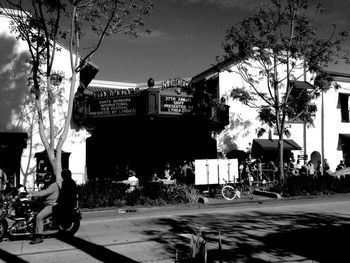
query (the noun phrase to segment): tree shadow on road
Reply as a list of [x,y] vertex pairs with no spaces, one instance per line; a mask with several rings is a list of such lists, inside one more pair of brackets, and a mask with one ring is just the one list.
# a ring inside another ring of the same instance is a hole
[[[152,219],[151,224],[168,226],[169,230],[165,233],[160,231],[148,230],[144,232],[153,240],[161,244],[170,254],[178,249],[179,262],[189,262],[189,238],[182,238],[184,233],[190,234],[195,233],[197,228],[202,227],[204,237],[210,245],[208,253],[208,262],[269,262],[273,261],[280,262],[313,260],[319,262],[348,262],[349,258],[347,246],[350,235],[350,229],[349,218],[341,215],[330,215],[319,213],[277,213],[249,212],[251,213],[227,214],[201,214],[194,216],[182,216],[171,218]],[[220,230],[222,249],[219,251],[218,236]]]
[[127,257],[112,251],[105,247],[101,245],[99,245],[77,237],[57,237],[60,241],[64,242],[84,252],[98,260],[102,262],[109,262],[114,263],[116,262],[135,263],[138,261],[135,261]]
[[17,256],[7,252],[7,251],[0,249],[0,260],[1,262],[18,263],[26,263],[28,262],[22,259]]

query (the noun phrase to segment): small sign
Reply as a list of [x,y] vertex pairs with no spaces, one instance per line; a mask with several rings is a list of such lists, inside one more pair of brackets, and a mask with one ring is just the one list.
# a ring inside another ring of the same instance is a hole
[[299,155],[297,156],[299,160],[307,160],[308,159],[308,155]]
[[172,87],[176,87],[185,88],[188,86],[188,82],[186,80],[182,79],[175,78],[177,79],[172,79],[162,82],[162,90],[167,89]]
[[50,76],[50,83],[54,86],[58,86],[62,83],[63,77],[60,75],[56,73],[52,74]]

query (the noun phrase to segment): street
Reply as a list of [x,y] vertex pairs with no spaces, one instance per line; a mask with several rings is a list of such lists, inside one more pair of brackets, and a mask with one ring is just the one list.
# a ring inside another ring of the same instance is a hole
[[[227,206],[208,206],[194,207],[190,209],[151,209],[139,212],[114,215],[92,214],[84,216],[80,230],[73,239],[66,240],[49,237],[45,239],[44,243],[37,245],[29,245],[29,240],[3,241],[0,245],[0,261],[5,262],[160,262],[175,262],[176,257],[178,262],[189,262],[189,246],[191,234],[201,229],[208,246],[208,262],[229,262],[349,262],[349,257],[347,251],[350,234],[350,195],[342,195],[337,197],[315,199],[293,200],[277,200],[265,202],[238,203]],[[219,230],[221,238],[222,249],[219,254]]]

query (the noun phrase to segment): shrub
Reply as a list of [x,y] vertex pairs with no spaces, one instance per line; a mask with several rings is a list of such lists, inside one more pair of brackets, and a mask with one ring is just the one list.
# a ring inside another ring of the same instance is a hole
[[127,192],[128,186],[123,184],[90,182],[86,184],[78,186],[79,202],[81,208],[115,207],[126,206],[124,205],[133,206],[137,205],[146,206],[161,206],[170,204],[174,204],[197,203],[200,193],[195,187],[182,184],[175,184],[167,185],[160,183],[149,183],[138,188],[131,192]]
[[323,176],[316,177],[298,176],[292,176],[287,178],[281,182],[269,189],[270,191],[277,192],[286,197],[303,196],[311,195],[313,196],[326,194],[326,195],[338,193],[343,193],[350,192],[350,176],[347,176],[339,178],[327,175]]

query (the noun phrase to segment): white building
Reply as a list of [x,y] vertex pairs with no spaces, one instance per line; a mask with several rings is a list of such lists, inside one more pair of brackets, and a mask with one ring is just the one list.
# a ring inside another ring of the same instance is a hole
[[[24,174],[28,174],[26,185],[30,188],[34,187],[34,183],[37,170],[37,161],[34,154],[45,151],[40,138],[33,108],[33,104],[29,103],[31,95],[27,83],[27,74],[29,67],[25,60],[28,55],[28,50],[27,43],[16,39],[16,35],[10,30],[10,18],[5,15],[0,15],[0,78],[1,82],[0,91],[0,132],[8,133],[19,132],[28,133],[27,148],[24,149],[21,161],[21,171],[20,182],[14,183],[22,183],[24,178]],[[84,129],[77,129],[77,126],[72,122],[71,128],[62,150],[69,153],[69,168],[72,172],[73,179],[79,184],[86,182],[87,178],[86,151],[86,141],[91,135]],[[68,49],[63,43],[58,43],[60,50],[56,52],[55,60],[53,66],[53,72],[63,76],[63,81],[55,90],[62,90],[62,105],[55,107],[55,122],[57,127],[61,127],[64,119],[63,116],[67,108],[67,100],[69,93],[71,73],[70,66],[70,57]],[[132,89],[143,89],[147,88],[147,83],[128,83],[111,81],[93,80],[91,83],[89,79],[89,87],[94,88],[121,89],[125,90]],[[77,90],[79,83],[79,78],[75,89]],[[32,128],[32,132],[33,136],[29,136]],[[161,83],[156,83],[157,87]]]
[[[0,104],[5,106],[5,110],[0,111],[0,132],[7,132],[20,131],[30,133],[30,129],[33,129],[32,142],[29,137],[27,148],[23,152],[21,167],[22,174],[20,181],[23,182],[23,172],[29,174],[28,179],[27,186],[32,188],[34,183],[36,162],[34,154],[44,150],[40,138],[38,131],[38,126],[35,122],[35,116],[33,112],[32,104],[24,103],[31,97],[27,83],[27,72],[29,68],[25,61],[28,49],[26,43],[20,40],[17,40],[15,35],[10,30],[10,18],[4,15],[0,15],[0,42],[1,46],[0,53],[1,60],[0,65],[0,74],[2,81],[0,89],[3,94],[0,97]],[[80,183],[84,182],[85,174],[85,140],[89,136],[87,132],[81,131],[78,133],[71,129],[65,144],[62,150],[70,153],[69,164],[73,175],[73,179]],[[63,81],[56,89],[62,89],[62,93],[63,101],[61,106],[55,108],[55,122],[58,127],[62,127],[64,109],[66,109],[67,101],[64,99],[68,97],[71,76],[70,67],[70,60],[69,51],[61,44],[61,50],[56,52],[55,60],[53,66],[53,72],[57,73],[63,77]]]
[[[318,109],[313,127],[308,127],[304,132],[304,125],[295,123],[290,126],[291,138],[304,149],[295,152],[295,155],[306,155],[315,162],[323,157],[328,160],[331,170],[335,169],[340,160],[344,158],[348,165],[350,165],[350,123],[349,110],[350,104],[349,100],[350,94],[350,74],[330,73],[341,87],[337,90],[331,89],[323,94],[316,101]],[[26,171],[27,166],[32,175],[29,179],[28,186],[32,186],[34,181],[36,161],[33,154],[44,150],[39,137],[36,125],[32,126],[26,121],[21,120],[19,113],[29,110],[28,105],[24,108],[23,103],[29,92],[27,85],[27,78],[25,72],[28,68],[25,64],[26,43],[15,39],[15,35],[9,29],[10,18],[0,14],[0,79],[3,80],[0,87],[1,94],[0,99],[0,132],[27,131],[33,126],[33,140],[24,151],[22,158],[22,170]],[[77,183],[84,183],[87,177],[86,170],[86,140],[89,136],[88,131],[71,129],[62,151],[70,153],[69,166]],[[192,78],[193,83],[203,80],[212,82],[213,94],[218,94],[218,99],[226,95],[234,87],[246,85],[240,76],[232,71],[220,70],[214,67]],[[246,151],[251,145],[253,139],[257,138],[256,129],[261,126],[257,119],[256,109],[250,108],[237,101],[228,100],[227,103],[230,107],[230,111],[243,119],[251,120],[252,124],[246,134],[241,134],[235,142],[240,150]],[[63,97],[67,98],[69,89],[69,80],[71,76],[68,50],[63,45],[61,50],[56,55],[56,59],[54,63],[54,71],[64,76],[63,83],[58,87],[64,90]],[[88,87],[95,87],[117,89],[147,89],[147,83],[131,83],[97,80],[93,80]],[[59,116],[62,112],[57,108],[57,123],[63,120]],[[65,101],[60,109],[65,109]],[[235,66],[230,64],[231,69]],[[156,86],[161,84],[157,82]]]
[[[297,151],[293,151],[295,157],[303,155],[307,155],[307,160],[311,160],[316,164],[318,160],[325,159],[329,162],[330,168],[334,172],[341,159],[345,159],[347,166],[350,166],[350,128],[349,111],[350,103],[349,99],[350,95],[350,74],[339,73],[335,72],[328,72],[340,86],[338,89],[332,88],[321,94],[321,96],[313,101],[317,106],[317,112],[315,117],[313,126],[307,126],[302,123],[290,123],[289,130],[291,133],[291,137],[302,149]],[[253,140],[258,138],[256,130],[262,126],[257,118],[258,114],[256,108],[252,108],[245,105],[238,101],[233,101],[228,95],[232,88],[237,87],[244,87],[249,90],[248,85],[237,72],[236,66],[231,63],[226,63],[221,68],[217,66],[210,68],[194,77],[193,81],[198,83],[202,81],[216,83],[212,86],[217,89],[221,97],[228,98],[227,102],[230,107],[230,113],[234,113],[235,117],[239,117],[243,120],[249,120],[252,124],[247,131],[239,135],[235,142],[239,150],[247,151],[251,146]],[[298,73],[302,80],[304,79],[303,72],[300,68]],[[306,80],[312,82],[311,75],[307,75]],[[268,138],[270,135],[266,132],[262,138]],[[278,139],[277,135],[272,133],[272,139]],[[263,86],[263,81],[258,85]],[[233,133],[238,131],[231,131]]]

